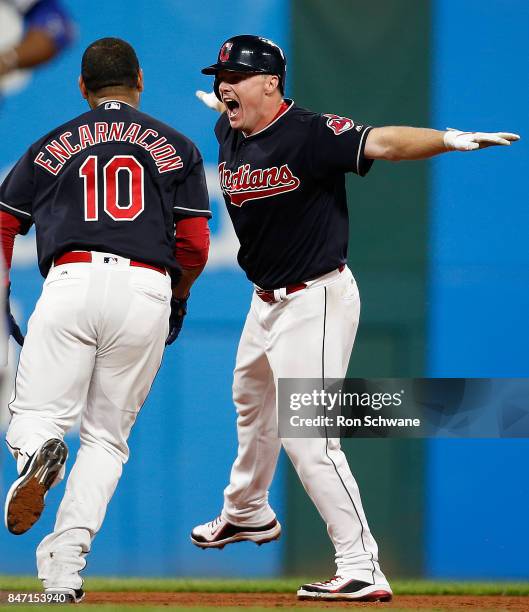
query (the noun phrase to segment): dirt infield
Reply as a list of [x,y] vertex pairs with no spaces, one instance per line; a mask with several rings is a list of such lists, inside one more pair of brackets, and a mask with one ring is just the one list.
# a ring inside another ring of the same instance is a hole
[[517,596],[409,596],[398,596],[390,603],[366,603],[307,601],[298,601],[294,594],[252,593],[207,593],[143,592],[92,592],[87,594],[83,604],[111,604],[164,606],[201,607],[270,607],[285,608],[336,607],[375,608],[379,610],[429,610],[442,611],[446,610],[499,611],[529,611],[529,597]]

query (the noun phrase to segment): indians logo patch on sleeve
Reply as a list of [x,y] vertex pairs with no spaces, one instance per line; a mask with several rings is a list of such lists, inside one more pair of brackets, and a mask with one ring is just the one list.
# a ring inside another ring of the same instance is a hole
[[323,116],[328,118],[326,124],[327,127],[333,131],[335,135],[339,135],[351,129],[355,126],[354,121],[348,118],[340,116],[333,114],[324,114]]

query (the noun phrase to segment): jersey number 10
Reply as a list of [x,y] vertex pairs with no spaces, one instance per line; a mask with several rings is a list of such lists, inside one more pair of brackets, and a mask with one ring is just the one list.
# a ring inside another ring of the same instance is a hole
[[[131,221],[137,218],[144,209],[144,167],[131,155],[115,155],[103,168],[103,204],[104,210],[114,221]],[[97,221],[99,205],[98,196],[98,156],[89,156],[79,169],[79,175],[84,181],[84,215],[86,221]],[[119,197],[118,176],[119,172],[127,172],[129,180],[128,205],[119,205]]]

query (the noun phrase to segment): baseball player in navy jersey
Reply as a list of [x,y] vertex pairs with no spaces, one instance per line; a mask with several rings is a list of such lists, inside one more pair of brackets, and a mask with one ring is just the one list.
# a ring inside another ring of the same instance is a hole
[[284,98],[286,62],[282,49],[267,39],[247,35],[232,37],[221,46],[217,62],[201,71],[215,76],[214,94],[196,93],[207,105],[224,111],[214,128],[219,144],[219,177],[225,202],[241,245],[237,259],[255,288],[237,354],[232,393],[237,410],[238,452],[224,496],[224,506],[218,518],[194,528],[190,539],[201,548],[220,547],[247,539],[261,544],[278,538],[282,529],[267,499],[281,444],[289,456],[305,488],[323,518],[336,551],[337,574],[329,580],[301,585],[297,597],[377,601],[389,601],[393,593],[379,565],[377,545],[366,520],[358,489],[338,439],[279,439],[275,395],[278,378],[344,378],[359,322],[360,302],[356,281],[347,266],[348,220],[345,181],[347,171],[365,177],[375,159],[400,160],[422,159],[451,150],[467,151],[493,145],[507,145],[520,137],[507,133],[486,134],[404,127],[373,127],[338,115],[313,113]]
[[62,477],[68,452],[63,437],[81,412],[80,449],[67,482],[53,532],[42,541],[37,550],[38,573],[46,591],[78,601],[83,597],[81,571],[129,455],[127,438],[159,368],[165,344],[172,343],[180,331],[191,285],[205,265],[209,244],[208,220],[210,213],[202,159],[194,144],[177,131],[138,110],[144,80],[133,48],[121,39],[108,38],[96,41],[83,53],[80,89],[91,110],[56,128],[34,143],[11,171],[0,188],[0,204],[4,250],[10,264],[15,233],[24,233],[35,223],[39,266],[45,280],[42,294],[31,317],[18,368],[7,441],[21,475],[10,488],[5,503],[5,525],[14,535],[26,532],[41,515],[47,490]]

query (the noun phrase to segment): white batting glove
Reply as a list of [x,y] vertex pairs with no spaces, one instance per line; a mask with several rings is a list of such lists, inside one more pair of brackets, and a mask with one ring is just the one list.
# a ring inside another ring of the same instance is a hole
[[199,90],[195,92],[196,97],[200,99],[206,106],[220,113],[224,112],[226,109],[225,105],[217,98],[214,92],[209,92],[209,93]]
[[448,128],[444,135],[444,142],[447,150],[467,151],[485,148],[490,146],[499,145],[509,145],[513,142],[519,140],[520,136],[516,134],[500,132],[496,133],[472,132],[465,132],[452,128]]

